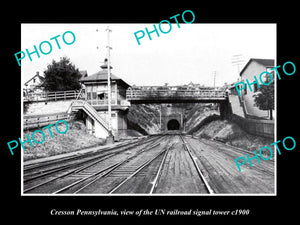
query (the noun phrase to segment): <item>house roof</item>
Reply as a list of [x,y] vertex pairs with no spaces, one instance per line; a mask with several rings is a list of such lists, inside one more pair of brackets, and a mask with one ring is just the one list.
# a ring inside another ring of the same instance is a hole
[[[86,77],[83,77],[79,80],[83,82],[88,81],[106,81],[107,79],[107,70],[102,70],[96,73]],[[122,79],[118,77],[113,74],[111,74],[111,80],[120,80]]]
[[[89,76],[83,77],[79,80],[84,83],[87,82],[106,82],[107,80],[107,68]],[[111,74],[111,79],[112,81],[116,81],[122,83],[126,86],[129,87],[130,85],[128,84],[120,78],[116,76],[113,74]]]
[[274,63],[275,63],[274,59],[263,59],[251,58],[244,67],[240,73],[240,77],[242,74],[252,61],[254,61],[266,67],[274,67]]
[[86,77],[87,75],[87,70],[81,70],[79,71],[82,76],[82,77]]
[[37,77],[42,81],[44,81],[44,77],[43,77],[38,74],[35,75],[26,82],[24,84],[26,85],[27,84],[32,80]]

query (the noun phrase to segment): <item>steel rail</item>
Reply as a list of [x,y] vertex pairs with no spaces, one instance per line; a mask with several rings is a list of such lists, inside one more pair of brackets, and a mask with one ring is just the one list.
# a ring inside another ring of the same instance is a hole
[[160,177],[161,171],[165,161],[167,155],[169,151],[172,148],[173,144],[172,146],[167,148],[167,150],[164,155],[159,167],[155,177],[152,183],[152,186],[150,190],[149,194],[153,194],[155,188],[157,187],[158,179]]
[[209,194],[214,194],[214,192],[205,178],[198,165],[196,161],[195,160],[196,157],[194,156],[193,155],[187,144],[181,135],[180,136],[180,137],[183,143],[184,148],[186,149],[189,154],[190,158],[191,158],[196,169],[200,177],[204,183],[207,190],[208,190]]
[[[119,148],[126,148],[115,152],[117,153],[121,153],[137,146],[145,144],[151,141],[155,142],[155,141],[159,139],[159,136],[157,139],[153,138],[147,140],[145,139],[123,144],[116,146],[109,147],[101,149],[101,152],[97,152],[97,150],[94,150],[85,154],[74,155],[72,156],[52,160],[41,163],[36,163],[32,165],[24,166],[24,176],[30,176],[38,174],[37,177],[38,179],[40,176],[40,174],[42,174],[41,176],[50,174],[56,172],[57,172],[62,169],[62,167],[66,169],[70,167],[71,167],[85,163],[87,163],[95,159],[95,158],[89,158],[96,156],[96,158],[106,156],[107,151],[113,151]],[[48,166],[55,165],[58,163],[65,163],[69,161],[76,160],[85,159],[83,158],[87,158],[87,160],[81,162],[77,162],[73,164],[61,166],[57,166],[54,168],[52,168],[40,171],[33,173],[28,172],[28,170],[35,170]],[[30,178],[23,181],[27,183],[27,180],[31,180],[36,178]]]
[[[79,180],[74,182],[67,186],[60,189],[54,192],[53,194],[57,194],[67,190],[68,189],[75,186],[76,185],[83,182],[88,179],[94,177],[95,179],[90,182],[74,192],[72,193],[77,193],[81,190],[94,182],[100,178],[107,176],[109,174],[122,165],[128,161],[136,157],[142,153],[151,149],[159,145],[160,145],[160,143],[156,143],[156,144],[149,147],[147,149],[141,150],[137,152],[132,156],[127,157],[126,159],[120,162],[119,162],[107,167],[106,168],[91,174]],[[103,175],[102,173],[108,170],[108,172],[104,174]],[[101,173],[102,175],[100,175]],[[98,176],[99,175],[101,176]]]
[[38,184],[24,190],[23,192],[25,193],[37,188],[44,185],[49,183],[55,180],[60,179],[74,173],[77,173],[90,167],[116,154],[117,153],[111,153],[111,154],[104,156],[98,160],[87,165],[83,165],[79,168],[73,170],[61,175],[62,176],[55,177],[51,179]]
[[[235,146],[225,143],[221,142],[217,140],[208,140],[201,138],[203,139],[194,138],[196,137],[190,137],[192,138],[196,140],[197,140],[205,145],[211,146],[213,146],[209,143],[206,142],[211,142],[222,147],[226,147],[226,150],[232,151],[236,153],[238,151],[238,152],[245,153],[249,155],[251,155],[255,156],[256,155],[252,152],[254,151],[249,151],[245,149]],[[272,163],[274,162],[274,159],[269,159],[271,160],[266,160]],[[233,149],[237,150],[237,151],[234,151]]]
[[[107,159],[113,156],[121,153],[128,150],[129,149],[131,149],[138,146],[134,145],[117,152],[115,152],[108,154],[101,155],[96,158],[89,159],[82,162],[76,163],[69,166],[69,168],[80,165],[81,167],[70,171],[57,177],[55,177],[51,179],[38,184],[28,188],[23,191],[25,193],[44,185],[49,183],[55,180],[65,177],[74,173],[77,173],[88,168],[93,166],[98,163]],[[49,175],[49,173],[45,173],[47,174],[41,174],[40,176],[30,179],[32,180],[43,177]],[[152,142],[153,140],[153,143],[157,142],[160,138],[156,138],[158,139],[151,139]],[[57,171],[51,171],[51,174],[55,172],[59,172],[62,169],[58,168]],[[145,144],[149,142],[150,140],[148,140],[141,144]],[[90,162],[87,166],[83,164],[87,163]],[[68,169],[68,168],[63,168],[62,170],[63,170]]]
[[[75,193],[77,193],[93,183],[100,178],[108,176],[108,175],[120,166],[127,162],[131,159],[135,157],[137,156],[135,155],[131,158],[131,156],[128,160],[128,158],[120,163],[121,164],[115,165],[118,167],[115,167],[111,170],[106,173],[107,174],[102,175],[99,177],[97,177],[88,183],[86,184],[82,187],[74,192]],[[161,143],[156,144],[156,145],[151,147],[150,149],[155,147],[159,145]],[[143,150],[141,153],[144,152]]]
[[[78,184],[83,182],[88,179],[94,177],[96,177],[97,178],[92,181],[94,181],[100,177],[97,177],[97,175],[98,175],[108,170],[109,170],[108,173],[112,172],[114,170],[124,163],[123,161],[109,166],[101,170],[91,174],[85,177],[70,184],[52,193],[53,194],[57,194],[62,193],[62,192],[67,190],[72,187],[73,187]],[[75,193],[78,191],[76,189],[76,192],[72,192]],[[127,160],[126,158],[125,162]],[[103,176],[102,174],[101,178]]]
[[120,183],[110,191],[109,192],[108,194],[111,194],[117,190],[129,180],[134,176],[139,173],[142,169],[149,165],[162,154],[168,152],[169,148],[170,147],[166,147],[165,149],[158,153],[151,159],[147,161],[138,167],[135,171],[136,172],[134,172],[126,178]]

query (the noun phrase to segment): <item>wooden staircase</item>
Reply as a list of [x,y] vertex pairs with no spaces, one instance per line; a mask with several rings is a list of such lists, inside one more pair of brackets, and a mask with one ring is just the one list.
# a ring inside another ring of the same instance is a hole
[[70,109],[71,111],[75,112],[79,110],[82,110],[95,121],[96,121],[102,125],[107,131],[108,133],[109,129],[108,126],[108,122],[98,114],[98,113],[94,108],[94,107],[90,105],[87,101],[81,100],[76,100],[72,102]]

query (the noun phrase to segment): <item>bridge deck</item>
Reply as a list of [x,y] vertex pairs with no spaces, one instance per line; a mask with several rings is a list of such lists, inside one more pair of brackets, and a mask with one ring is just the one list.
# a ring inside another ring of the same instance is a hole
[[177,90],[133,90],[128,89],[126,92],[126,99],[133,103],[163,103],[186,102],[218,102],[227,100],[227,96],[225,91],[215,90],[183,90],[185,91]]

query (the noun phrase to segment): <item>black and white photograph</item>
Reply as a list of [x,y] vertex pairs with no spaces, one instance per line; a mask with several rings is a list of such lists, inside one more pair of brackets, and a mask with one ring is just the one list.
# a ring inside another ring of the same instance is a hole
[[298,152],[297,147],[298,122],[297,109],[298,90],[297,79],[297,6],[291,2],[210,2],[190,4],[142,2],[41,2],[37,4],[8,4],[1,15],[3,26],[1,52],[3,60],[1,112],[1,192],[4,206],[1,211],[2,219],[10,223],[39,224],[148,224],[272,224],[278,221],[296,221],[299,207],[295,203],[297,195]]
[[[276,161],[277,153],[274,146],[276,125],[276,64],[276,23],[212,23],[206,24],[192,23],[195,15],[191,10],[187,10],[178,18],[179,22],[164,20],[158,24],[145,23],[111,24],[68,23],[64,24],[21,24],[21,51],[15,54],[16,64],[21,64],[22,108],[22,139],[8,143],[11,153],[22,147],[21,189],[23,195],[197,195],[276,195]],[[294,63],[287,63],[284,68],[291,74]],[[292,140],[285,140],[289,148]]]

